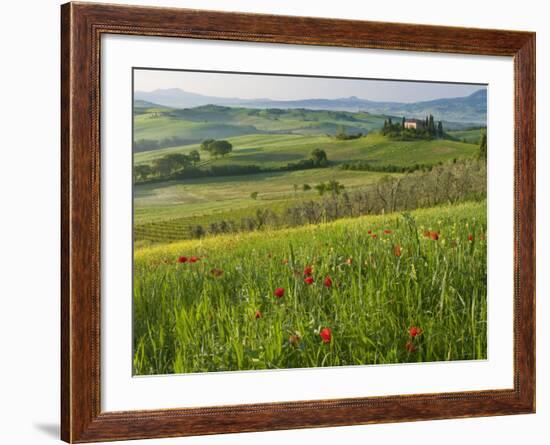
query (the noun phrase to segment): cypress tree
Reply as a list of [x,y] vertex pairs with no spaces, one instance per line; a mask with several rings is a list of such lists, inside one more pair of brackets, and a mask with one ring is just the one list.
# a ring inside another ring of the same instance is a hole
[[438,121],[438,125],[437,130],[438,135],[441,139],[444,135],[443,126],[442,121]]
[[480,140],[479,154],[479,158],[485,160],[487,159],[487,136],[486,131],[483,131]]

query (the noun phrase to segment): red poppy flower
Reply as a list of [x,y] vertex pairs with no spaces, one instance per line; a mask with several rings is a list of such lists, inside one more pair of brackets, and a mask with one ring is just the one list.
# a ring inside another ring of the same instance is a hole
[[468,237],[468,241],[470,241],[470,242],[474,240],[474,238],[473,234],[469,234]]
[[415,338],[419,335],[422,334],[423,330],[419,327],[413,326],[411,326],[408,331],[409,331],[409,335],[413,338]]
[[221,276],[223,274],[223,270],[215,268],[211,270],[212,275],[216,276],[217,277]]
[[372,234],[371,236],[374,240],[375,238],[376,240],[377,236],[376,234]]
[[304,281],[306,284],[310,285],[314,283],[314,281],[313,277],[309,276],[305,278]]
[[372,230],[368,230],[367,232],[368,234],[372,234]]
[[319,334],[324,344],[325,343],[330,343],[331,341],[331,336],[332,332],[330,328],[326,327],[322,329],[321,330]]
[[200,258],[195,256],[191,256],[189,259],[189,262],[193,263],[197,262]]
[[178,259],[178,263],[186,263],[188,260],[188,258],[184,256],[180,256]]
[[439,234],[437,231],[431,231],[429,235],[431,239],[436,241],[438,240],[440,235]]
[[280,287],[279,287],[275,289],[274,293],[275,297],[280,298],[284,296],[284,292],[285,292],[284,288]]
[[263,318],[262,317],[262,313],[258,310],[256,310],[255,313],[255,319]]
[[406,350],[410,353],[411,353],[415,352],[417,348],[416,347],[413,343],[412,341],[407,341],[407,343],[405,345]]
[[303,271],[304,276],[311,276],[313,271],[313,267],[312,266],[308,266],[304,268],[304,273]]
[[323,283],[325,287],[329,288],[331,287],[333,283],[331,278],[328,276],[326,276]]
[[395,256],[400,257],[402,253],[401,246],[399,245],[395,245],[394,248],[394,252]]
[[390,234],[393,232],[391,230],[387,229],[385,229],[384,232],[384,234]]

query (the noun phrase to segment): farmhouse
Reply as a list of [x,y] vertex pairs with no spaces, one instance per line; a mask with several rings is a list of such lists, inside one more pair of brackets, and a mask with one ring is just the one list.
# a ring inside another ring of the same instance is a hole
[[409,129],[424,129],[425,127],[425,121],[417,119],[406,119],[404,123],[404,128]]

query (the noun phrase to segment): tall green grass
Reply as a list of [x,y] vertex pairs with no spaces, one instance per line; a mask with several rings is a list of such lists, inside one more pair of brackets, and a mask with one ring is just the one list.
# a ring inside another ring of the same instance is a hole
[[[134,373],[139,375],[218,371],[485,359],[487,350],[486,253],[486,202],[479,202],[414,211],[410,214],[395,214],[364,217],[299,228],[228,235],[135,250],[134,297]],[[318,333],[327,326],[333,333],[330,343],[324,343]],[[303,270],[312,265],[314,284],[305,284]],[[178,256],[199,257],[198,262],[178,264]],[[421,328],[423,333],[413,339],[407,330],[413,326]],[[276,298],[273,291],[279,287],[284,288],[284,297]],[[438,240],[425,236],[425,232],[438,232]],[[333,285],[327,288],[322,282],[329,275]]]

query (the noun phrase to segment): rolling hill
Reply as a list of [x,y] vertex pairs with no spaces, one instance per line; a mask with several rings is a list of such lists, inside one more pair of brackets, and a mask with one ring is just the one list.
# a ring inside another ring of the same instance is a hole
[[[334,134],[343,129],[349,134],[364,133],[382,127],[385,116],[366,113],[354,113],[341,111],[295,109],[282,110],[278,109],[261,109],[208,105],[187,109],[176,109],[164,107],[139,100],[138,105],[151,104],[150,108],[138,106],[134,107],[134,141],[147,140],[161,141],[167,138],[176,138],[184,140],[188,143],[210,138],[224,138],[255,134],[280,134],[319,135]],[[160,148],[174,145],[159,143]]]
[[487,90],[482,88],[468,96],[407,103],[397,102],[381,102],[364,99],[353,96],[344,98],[332,99],[320,99],[316,98],[301,100],[286,100],[225,98],[208,96],[188,92],[175,88],[172,89],[158,89],[150,92],[136,91],[134,99],[174,108],[189,108],[208,105],[270,109],[274,108],[339,111],[364,112],[376,114],[422,118],[428,114],[432,114],[442,120],[450,122],[485,125],[486,121],[487,97]]
[[[258,166],[261,170],[252,174],[216,175],[192,178],[154,178],[149,182],[136,183],[134,190],[134,214],[138,239],[156,239],[166,223],[170,237],[178,237],[193,224],[211,224],[221,219],[236,220],[254,215],[257,210],[282,210],[297,201],[316,198],[317,192],[297,193],[294,186],[314,185],[324,181],[338,181],[349,190],[359,189],[375,182],[387,175],[387,171],[356,171],[344,169],[342,164],[360,161],[380,169],[390,166],[405,168],[438,164],[457,159],[473,158],[479,151],[477,143],[469,143],[480,130],[452,135],[458,140],[442,139],[401,141],[383,135],[378,131],[388,117],[384,115],[358,112],[296,108],[282,109],[270,108],[264,109],[210,105],[178,109],[157,104],[139,99],[134,106],[134,141],[152,140],[161,143],[153,149],[134,150],[134,165],[153,165],[154,161],[168,154],[181,153],[187,154],[193,150],[199,150],[201,159],[195,168],[212,171],[212,167],[223,167],[222,173],[246,166]],[[319,148],[325,151],[329,161],[329,167],[293,171],[288,169],[288,164],[309,158],[312,150]],[[207,138],[226,139],[233,145],[233,151],[224,157],[214,158],[200,150],[200,142]],[[361,137],[343,140],[332,136],[343,129],[348,135],[362,133]],[[251,193],[259,193],[258,198],[252,198]],[[394,171],[391,176],[403,175]]]
[[[436,140],[394,141],[375,132],[358,139],[340,141],[325,135],[310,136],[308,135],[270,134],[244,135],[226,139],[233,144],[233,152],[225,158],[210,159],[201,151],[201,157],[209,161],[208,165],[260,165],[264,168],[273,168],[282,167],[289,163],[308,158],[311,151],[316,147],[325,151],[330,162],[334,164],[357,161],[366,161],[375,166],[393,165],[400,166],[411,166],[417,163],[435,164],[456,158],[472,157],[478,152],[478,145],[450,140]],[[135,154],[134,163],[139,164],[150,164],[153,160],[170,153],[186,153],[200,148],[198,143]]]

